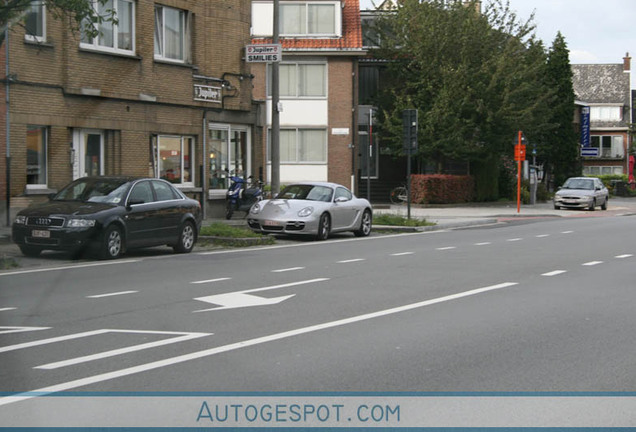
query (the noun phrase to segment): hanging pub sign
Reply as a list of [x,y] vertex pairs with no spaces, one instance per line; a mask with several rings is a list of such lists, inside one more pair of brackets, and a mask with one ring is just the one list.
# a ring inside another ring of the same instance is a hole
[[209,86],[207,85],[194,84],[194,100],[207,102],[218,103],[222,103],[222,88],[220,87]]
[[581,110],[581,148],[590,148],[590,107],[584,106]]

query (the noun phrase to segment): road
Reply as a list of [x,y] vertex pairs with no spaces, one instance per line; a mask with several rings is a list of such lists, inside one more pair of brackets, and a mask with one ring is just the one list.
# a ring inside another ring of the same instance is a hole
[[[293,242],[278,246],[204,252],[187,255],[141,254],[110,262],[89,262],[0,273],[0,390],[6,392],[110,391],[115,392],[163,391],[352,392],[633,392],[636,387],[633,360],[636,356],[636,279],[636,217],[616,217],[598,211],[585,216],[435,232],[374,236],[360,240],[348,235],[322,242]],[[0,405],[11,402],[0,397]]]

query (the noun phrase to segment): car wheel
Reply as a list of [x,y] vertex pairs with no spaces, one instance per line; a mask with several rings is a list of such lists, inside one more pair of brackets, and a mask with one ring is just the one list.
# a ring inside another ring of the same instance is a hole
[[191,221],[186,221],[181,228],[178,241],[174,248],[175,253],[190,253],[193,249],[196,240],[196,236],[194,226]]
[[371,232],[372,222],[372,216],[370,210],[365,210],[362,216],[359,230],[354,231],[354,235],[357,237],[364,237],[369,236]]
[[601,204],[601,209],[603,210],[607,210],[608,206],[608,197],[606,196],[602,205]]
[[594,199],[590,204],[588,210],[591,211],[595,211],[596,206],[597,204],[596,205],[596,200]]
[[103,235],[100,253],[100,259],[113,259],[117,258],[122,254],[123,246],[123,238],[121,229],[115,225],[110,225],[106,230]]
[[42,251],[42,248],[31,246],[23,245],[19,245],[20,251],[21,249],[22,254],[28,257],[38,257]]
[[317,240],[326,240],[329,236],[331,228],[330,216],[326,213],[320,216],[318,229],[316,237]]

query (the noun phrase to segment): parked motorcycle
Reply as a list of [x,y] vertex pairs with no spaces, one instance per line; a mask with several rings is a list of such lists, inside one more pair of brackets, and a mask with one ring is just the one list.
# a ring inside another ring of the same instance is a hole
[[226,219],[231,219],[235,211],[243,211],[247,214],[254,203],[263,199],[263,181],[254,181],[252,176],[248,177],[247,181],[241,177],[231,176],[229,178],[231,182],[226,194]]

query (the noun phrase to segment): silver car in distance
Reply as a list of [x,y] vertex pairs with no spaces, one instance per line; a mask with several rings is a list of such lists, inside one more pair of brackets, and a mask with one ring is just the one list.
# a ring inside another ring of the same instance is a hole
[[347,188],[338,184],[326,182],[304,182],[288,185],[275,198],[260,201],[251,208],[248,217],[248,225],[255,232],[265,233],[314,236],[318,240],[325,240],[333,233],[350,231],[359,237],[370,235],[372,224],[372,206],[366,199],[358,198]]

